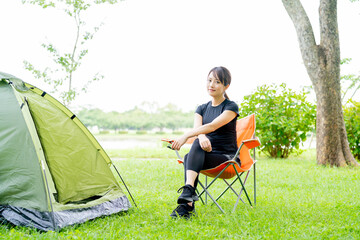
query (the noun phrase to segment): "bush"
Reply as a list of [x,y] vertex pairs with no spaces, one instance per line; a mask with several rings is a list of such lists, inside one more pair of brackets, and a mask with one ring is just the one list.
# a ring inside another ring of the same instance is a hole
[[295,149],[299,149],[301,141],[305,141],[308,132],[314,129],[316,116],[316,108],[314,104],[306,101],[306,97],[307,93],[303,90],[298,94],[290,89],[286,88],[286,84],[281,84],[280,86],[274,85],[265,85],[258,87],[254,93],[245,97],[243,101],[240,105],[240,117],[244,117],[255,112],[257,121],[256,128],[256,134],[260,139],[262,144],[259,149],[270,157],[281,158],[287,158]]
[[154,133],[158,135],[163,135],[167,133],[164,131],[158,131]]
[[135,132],[137,133],[135,134],[142,135],[147,134],[147,131],[145,130],[139,130]]
[[126,130],[120,130],[116,133],[119,134],[127,134],[130,133]]
[[177,135],[182,135],[185,133],[182,131],[173,131],[172,134]]
[[357,160],[360,160],[360,102],[351,101],[352,105],[350,106],[345,106],[343,107],[344,113],[344,119],[346,127],[347,135],[350,149],[352,153]]

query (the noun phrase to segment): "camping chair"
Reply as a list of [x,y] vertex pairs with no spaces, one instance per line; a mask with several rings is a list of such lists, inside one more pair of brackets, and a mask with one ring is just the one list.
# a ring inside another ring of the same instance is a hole
[[[238,149],[233,159],[232,159],[221,164],[214,168],[203,170],[199,173],[205,175],[205,185],[199,181],[199,185],[202,187],[202,191],[197,190],[199,197],[204,204],[207,204],[207,196],[209,196],[213,202],[224,214],[224,211],[217,201],[218,201],[230,188],[237,197],[237,200],[233,209],[234,212],[240,200],[245,203],[241,196],[243,191],[251,207],[253,206],[245,186],[252,168],[254,172],[254,194],[253,192],[254,205],[256,205],[256,170],[255,166],[256,162],[255,155],[255,147],[257,147],[261,144],[259,140],[255,135],[255,114],[253,114],[238,120],[236,125]],[[226,184],[225,190],[215,199],[209,192],[209,188],[215,183],[217,179],[222,179]],[[238,181],[241,183],[241,189],[237,191],[233,188],[233,184]],[[178,157],[178,163],[184,163],[178,151],[175,151]],[[207,183],[207,177],[214,178],[208,185]],[[161,139],[171,144],[174,140],[165,139]],[[249,150],[253,148],[253,157],[251,157]],[[230,183],[226,181],[235,177],[237,177]],[[238,155],[242,165],[240,166],[237,160]],[[188,141],[187,143],[193,143],[194,138]],[[204,193],[205,195],[205,201],[201,198]],[[244,173],[246,173],[244,179],[241,178]]]

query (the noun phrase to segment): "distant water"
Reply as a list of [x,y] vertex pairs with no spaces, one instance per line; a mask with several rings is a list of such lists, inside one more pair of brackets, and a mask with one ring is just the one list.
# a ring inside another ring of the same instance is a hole
[[140,148],[146,147],[145,148],[150,147],[148,148],[155,147],[153,148],[160,146],[162,142],[158,141],[145,140],[131,139],[111,140],[101,140],[100,138],[99,142],[101,146],[105,149],[128,149],[141,147]]

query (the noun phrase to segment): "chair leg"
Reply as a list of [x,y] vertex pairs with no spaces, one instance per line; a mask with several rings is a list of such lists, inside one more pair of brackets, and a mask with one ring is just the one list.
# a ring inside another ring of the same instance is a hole
[[225,213],[225,212],[217,202],[208,191],[206,187],[199,181],[199,183],[203,188],[205,192],[212,200],[220,210],[224,213]]
[[[237,180],[237,178],[236,178],[229,184],[224,178],[223,180],[227,185],[228,187],[220,194],[216,200],[217,200],[223,196],[229,188],[233,191],[233,192],[238,198],[239,194],[232,188],[232,186]],[[242,176],[244,172],[243,172],[239,175]],[[246,181],[247,180],[245,180],[244,185]]]
[[[237,174],[239,181],[246,196],[249,202],[249,203],[251,206],[252,208],[252,204],[247,192],[242,181],[238,172],[236,168],[235,167],[234,165],[234,169]],[[240,198],[240,195],[239,196]]]
[[[216,177],[211,181],[209,185],[206,186],[206,189],[210,188],[211,185],[219,178],[218,176],[220,176],[230,165],[230,164],[226,166],[217,176],[217,177]],[[199,198],[203,193],[207,193],[206,192],[204,187],[201,183],[201,187],[202,186],[204,190],[199,194]]]
[[232,188],[232,186],[236,181],[238,179],[236,179],[230,184],[224,179],[223,179],[226,184],[227,184],[228,188],[230,188],[234,193],[234,194],[238,195],[236,191]]
[[227,191],[229,189],[231,189],[234,193],[237,197],[238,196],[237,192],[232,188],[232,186],[236,181],[238,179],[233,180],[230,184],[224,179],[223,180],[227,185],[228,187],[215,199],[217,200],[221,198]]
[[[239,202],[240,199],[245,205],[245,201],[241,198],[241,193],[242,195],[243,188],[241,188],[241,189],[238,196],[237,200],[232,211],[233,212],[235,211]],[[247,179],[249,175],[249,171],[248,171],[246,176],[244,180],[244,186],[246,183]]]
[[[207,188],[208,187],[207,182],[208,179],[206,175],[205,178],[205,187]],[[207,204],[207,195],[208,195],[206,191],[205,196],[205,204]]]
[[[246,183],[249,175],[250,173],[250,169],[247,173],[243,182],[244,186],[245,186]],[[239,195],[241,195],[243,190],[243,188],[241,188]],[[245,202],[242,200],[241,198],[242,202]]]
[[[256,161],[253,166],[254,170],[254,205],[256,205]],[[255,155],[255,149],[254,151],[254,157]]]
[[[200,191],[199,191],[197,186],[196,190],[197,194],[203,204],[206,205],[207,203],[207,195],[205,191],[205,198],[203,199],[202,195],[204,192],[204,187],[201,181],[200,180],[199,178],[198,180],[198,184],[200,184],[200,185],[203,189],[200,194]],[[207,176],[205,176],[205,185],[207,188]]]
[[240,199],[243,203],[245,203],[241,197],[239,196],[241,195],[239,195],[232,211],[232,212],[236,212],[235,211],[239,202]]
[[[200,195],[199,197],[199,192],[197,188],[196,191],[196,192],[200,199],[203,204],[205,205],[205,203],[202,197]],[[200,181],[198,182],[202,185]]]

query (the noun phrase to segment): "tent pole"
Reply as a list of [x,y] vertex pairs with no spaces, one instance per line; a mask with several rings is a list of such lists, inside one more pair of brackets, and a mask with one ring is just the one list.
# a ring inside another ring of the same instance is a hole
[[43,160],[42,162],[41,160],[44,176],[46,185],[48,194],[48,197],[51,209],[51,215],[50,213],[52,223],[55,231],[57,230],[57,225],[56,227],[55,221],[53,207],[51,200],[51,198],[48,182],[46,175],[44,164]]
[[112,164],[120,178],[124,185],[131,198],[137,208],[137,205],[133,197],[124,181],[116,167],[113,163]]

